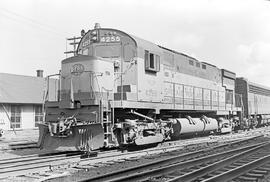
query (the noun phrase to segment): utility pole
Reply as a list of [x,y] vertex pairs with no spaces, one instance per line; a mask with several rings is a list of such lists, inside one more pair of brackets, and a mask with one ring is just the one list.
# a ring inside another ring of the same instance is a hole
[[72,38],[68,38],[65,40],[69,41],[73,41],[69,43],[69,45],[73,45],[73,51],[67,51],[63,53],[66,54],[66,55],[72,53],[73,53],[75,57],[76,53],[77,45],[80,43],[76,40],[80,40],[82,38],[80,37],[75,37],[75,36]]

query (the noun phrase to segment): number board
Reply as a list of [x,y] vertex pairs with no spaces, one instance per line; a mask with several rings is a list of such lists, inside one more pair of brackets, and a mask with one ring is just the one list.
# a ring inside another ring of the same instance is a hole
[[100,37],[100,42],[120,42],[121,40],[120,36],[118,35],[117,34],[115,31],[110,31],[108,32],[102,32],[101,36]]
[[121,39],[120,36],[103,36],[100,38],[100,42],[120,42]]

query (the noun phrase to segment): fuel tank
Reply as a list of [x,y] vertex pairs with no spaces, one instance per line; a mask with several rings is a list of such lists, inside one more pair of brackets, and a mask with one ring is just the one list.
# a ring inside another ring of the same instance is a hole
[[187,118],[180,118],[172,119],[172,138],[179,138],[181,134],[182,135],[198,134],[211,132],[212,131],[216,131],[218,128],[218,123],[216,119],[204,117],[198,118],[192,118],[188,116]]
[[172,127],[173,131],[172,134],[172,138],[176,138],[180,137],[180,135],[201,133],[202,131],[203,133],[205,125],[204,122],[198,118],[191,118],[191,116],[188,120],[188,118],[179,118],[173,119],[173,123]]
[[204,116],[204,117],[201,118],[201,120],[203,120],[205,124],[204,132],[206,133],[210,133],[209,132],[218,130],[218,121],[216,119],[210,118]]

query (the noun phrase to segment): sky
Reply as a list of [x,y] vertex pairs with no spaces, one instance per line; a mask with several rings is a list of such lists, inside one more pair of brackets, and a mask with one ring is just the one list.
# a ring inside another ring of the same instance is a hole
[[67,44],[66,38],[80,35],[82,29],[88,30],[93,28],[95,23],[100,23],[101,27],[120,29],[125,32],[163,46],[189,55],[201,61],[207,62],[236,73],[238,77],[244,77],[251,81],[270,87],[270,1],[266,0],[0,0],[0,72],[24,75],[36,76],[36,69],[43,69],[45,76],[56,73],[60,70],[60,63],[66,56],[64,52],[73,48]]

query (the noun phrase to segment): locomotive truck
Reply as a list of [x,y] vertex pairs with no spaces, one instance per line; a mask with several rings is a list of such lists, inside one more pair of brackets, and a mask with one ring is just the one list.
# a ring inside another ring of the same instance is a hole
[[61,70],[59,74],[47,77],[47,83],[45,109],[45,122],[39,124],[39,144],[41,148],[51,149],[80,150],[90,151],[104,147],[157,144],[166,140],[177,139],[184,135],[188,135],[229,132],[231,131],[231,123],[230,118],[241,115],[242,106],[241,96],[235,93],[236,74],[226,69],[220,69],[214,65],[205,62],[201,62],[190,56],[164,47],[126,33],[120,30],[109,28],[101,28],[97,23],[94,29],[81,32],[81,37],[75,55],[61,61]]

